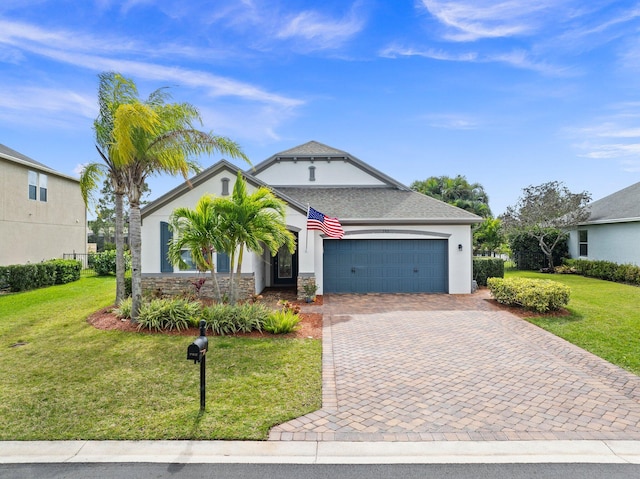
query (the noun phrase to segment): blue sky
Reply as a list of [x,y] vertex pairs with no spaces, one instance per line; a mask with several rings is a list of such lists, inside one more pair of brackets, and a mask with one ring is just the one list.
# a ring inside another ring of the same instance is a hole
[[[276,153],[312,139],[346,151],[406,184],[432,176],[461,174],[485,187],[495,216],[517,201],[523,187],[560,179],[574,192],[587,190],[596,200],[640,180],[640,1],[578,0],[325,0],[321,1],[229,0],[92,0],[72,1],[4,0],[0,5],[0,142],[66,174],[74,175],[80,164],[99,160],[93,146],[92,120],[96,117],[97,74],[111,69],[135,80],[143,97],[156,88],[168,86],[175,101],[188,101],[200,109],[205,129],[238,141],[255,164]],[[153,199],[181,182],[179,178],[156,178],[150,181]],[[202,166],[209,166],[221,157],[201,157]]]

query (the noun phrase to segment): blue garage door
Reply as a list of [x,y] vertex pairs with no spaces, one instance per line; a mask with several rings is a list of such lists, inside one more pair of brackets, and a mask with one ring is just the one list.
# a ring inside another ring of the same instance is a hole
[[404,292],[413,292],[448,293],[448,269],[447,240],[324,240],[324,293],[356,293],[379,292],[389,293]]

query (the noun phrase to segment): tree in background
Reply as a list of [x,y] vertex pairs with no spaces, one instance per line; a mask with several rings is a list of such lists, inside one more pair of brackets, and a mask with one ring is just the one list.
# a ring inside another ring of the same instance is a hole
[[[230,286],[231,290],[230,299],[234,303],[238,298],[239,283],[242,267],[244,249],[261,255],[265,245],[274,257],[282,246],[286,246],[292,254],[295,250],[295,237],[286,227],[286,203],[274,196],[270,189],[262,186],[250,195],[247,191],[246,183],[239,171],[231,197],[219,198],[215,204],[222,220],[220,227],[227,241],[225,251],[230,257]],[[234,265],[236,270],[234,274]]]
[[557,181],[551,181],[538,186],[529,186],[523,189],[523,194],[514,206],[509,206],[501,219],[508,232],[513,233],[523,232],[536,239],[541,250],[546,257],[550,271],[554,269],[554,251],[565,236],[563,233],[588,219],[589,213],[587,206],[591,198],[589,192],[573,193],[562,183]]
[[240,158],[250,163],[238,144],[226,138],[201,131],[194,127],[196,123],[202,124],[198,110],[189,103],[166,103],[170,96],[165,89],[157,89],[143,102],[136,97],[129,102],[119,105],[115,113],[109,152],[118,171],[122,172],[126,193],[130,207],[130,223],[129,234],[132,259],[132,321],[136,322],[142,299],[141,254],[141,227],[140,202],[146,180],[151,175],[163,173],[174,175],[180,174],[186,179],[190,172],[199,171],[198,163],[191,159],[191,155],[210,154],[218,152],[233,158]]
[[432,177],[422,181],[415,181],[409,186],[413,190],[422,193],[475,214],[484,218],[490,218],[492,215],[489,205],[489,198],[482,185],[478,183],[469,183],[464,176],[459,175],[454,178],[448,176]]
[[485,218],[482,223],[481,223],[473,229],[473,235],[474,251],[486,251],[492,253],[496,253],[501,250],[506,241],[505,234],[504,236],[501,219],[496,218]]

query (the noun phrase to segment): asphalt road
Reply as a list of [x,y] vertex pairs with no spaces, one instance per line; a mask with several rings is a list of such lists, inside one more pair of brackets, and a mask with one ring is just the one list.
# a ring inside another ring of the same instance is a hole
[[189,478],[208,479],[265,479],[269,478],[286,479],[379,479],[386,478],[419,479],[441,478],[452,479],[540,479],[547,478],[578,479],[631,479],[640,478],[640,465],[634,464],[479,464],[377,465],[291,465],[269,464],[169,464],[147,463],[56,463],[52,464],[0,464],[0,477],[4,479],[30,479],[37,478],[60,479],[140,479]]

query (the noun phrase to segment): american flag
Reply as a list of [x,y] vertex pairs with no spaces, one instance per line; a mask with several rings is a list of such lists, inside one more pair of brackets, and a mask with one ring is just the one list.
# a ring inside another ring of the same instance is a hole
[[307,220],[307,230],[320,230],[330,237],[341,239],[344,235],[344,231],[338,219],[329,217],[318,211],[310,207],[309,210]]

